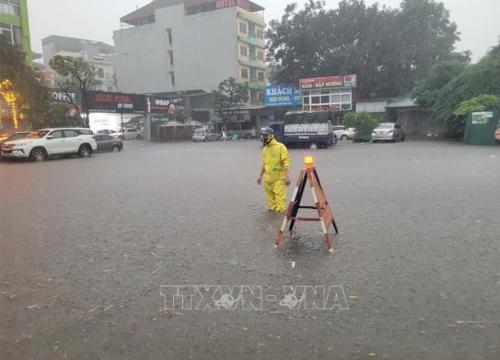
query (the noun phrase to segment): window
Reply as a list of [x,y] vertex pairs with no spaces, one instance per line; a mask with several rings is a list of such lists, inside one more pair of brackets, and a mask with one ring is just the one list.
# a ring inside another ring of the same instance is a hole
[[341,97],[341,101],[342,103],[346,103],[351,101],[351,94],[342,94]]
[[330,98],[330,103],[340,103],[340,95],[331,95]]
[[14,44],[21,45],[22,45],[23,40],[22,39],[22,31],[20,27],[14,26],[13,27],[13,34]]
[[171,72],[169,72],[171,85],[173,87],[175,87],[175,75],[173,71]]
[[211,3],[207,3],[189,6],[185,7],[185,11],[186,15],[191,15],[203,12],[207,12],[209,11],[216,10],[216,6],[217,6],[216,2],[209,2]]
[[[316,109],[329,111],[334,108],[340,110],[352,110],[352,95],[350,89],[338,89],[325,89],[321,90],[307,91],[303,92],[303,109],[306,110],[310,109],[312,110]],[[316,105],[312,107],[309,106],[312,104]]]
[[168,44],[171,45],[173,44],[173,42],[172,29],[168,28],[170,29],[166,29],[168,40]]
[[264,35],[262,30],[261,29],[257,29],[256,34],[257,32],[257,38],[262,40],[264,39]]
[[248,69],[244,68],[242,68],[241,71],[241,78],[246,79],[248,79]]
[[102,68],[97,68],[97,74],[99,78],[104,78],[104,69]]
[[260,51],[257,52],[257,57],[259,61],[264,61],[264,52]]
[[241,22],[239,23],[240,33],[247,34],[247,24],[243,22]]
[[61,131],[54,131],[49,135],[53,137],[52,138],[56,139],[58,138],[62,138],[63,136],[63,132]]
[[19,16],[20,14],[19,7],[15,5],[11,4],[0,3],[0,13],[3,14],[14,16]]
[[170,64],[171,67],[175,66],[174,65],[174,59],[173,52],[174,51],[170,50],[168,52]]
[[80,135],[77,131],[73,130],[64,130],[64,137],[68,138],[72,137],[76,137]]
[[87,129],[79,129],[78,131],[80,135],[92,135],[95,134],[91,131],[93,130]]
[[259,72],[258,75],[258,80],[261,82],[265,81],[264,80],[264,72]]
[[13,30],[11,25],[9,24],[0,23],[0,34],[5,36],[6,39],[12,44],[14,44]]
[[243,45],[241,46],[240,47],[240,55],[246,57],[248,56],[248,47],[244,45]]

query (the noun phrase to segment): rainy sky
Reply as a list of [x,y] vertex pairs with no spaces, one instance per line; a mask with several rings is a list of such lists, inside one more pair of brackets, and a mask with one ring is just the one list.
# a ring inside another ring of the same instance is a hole
[[[34,51],[41,53],[42,47],[41,42],[43,38],[53,34],[101,41],[113,45],[112,35],[114,30],[120,29],[119,18],[151,1],[148,0],[28,0],[29,10],[32,47]],[[461,40],[457,45],[457,50],[471,50],[473,54],[473,61],[476,61],[500,40],[500,22],[498,18],[500,11],[500,0],[443,0],[446,7],[450,12],[451,19],[458,25],[458,29],[461,34]],[[307,0],[253,0],[266,8],[265,15],[267,21],[281,17],[286,4],[296,2],[301,6]],[[392,7],[399,7],[400,0],[379,0],[378,3]],[[326,0],[328,8],[336,7],[338,0]],[[366,0],[366,3],[371,4],[378,1],[372,0]]]

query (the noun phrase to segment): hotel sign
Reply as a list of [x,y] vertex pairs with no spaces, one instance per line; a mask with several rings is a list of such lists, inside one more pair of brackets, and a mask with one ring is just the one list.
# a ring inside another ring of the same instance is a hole
[[265,105],[269,107],[278,106],[302,106],[302,98],[301,94],[299,90],[296,86],[292,85],[283,85],[270,85],[266,86],[265,91],[264,101]]

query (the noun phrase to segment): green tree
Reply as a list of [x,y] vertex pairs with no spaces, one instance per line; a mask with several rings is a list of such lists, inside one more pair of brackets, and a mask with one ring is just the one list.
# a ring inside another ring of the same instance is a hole
[[459,115],[457,112],[463,102],[485,94],[496,96],[500,96],[500,44],[494,48],[476,64],[469,65],[462,73],[450,81],[439,93],[433,107],[433,119],[439,124],[444,125],[449,129],[452,136],[460,137],[463,135],[465,122],[463,116]]
[[331,29],[330,18],[323,6],[322,2],[310,0],[303,9],[297,12],[297,4],[287,5],[281,21],[275,20],[270,21],[270,28],[267,32],[268,59],[273,69],[272,77],[275,82],[292,83],[303,77],[319,75],[326,59],[328,48],[328,33]]
[[248,84],[237,82],[232,76],[219,84],[217,90],[213,90],[215,110],[220,119],[222,119],[223,127],[226,127],[228,121],[238,112],[237,107],[243,105],[248,99]]
[[453,51],[458,35],[455,24],[449,20],[449,14],[442,4],[431,0],[404,0],[398,10],[377,5],[367,6],[363,0],[342,0],[336,9],[326,10],[323,3],[310,0],[301,11],[297,11],[296,5],[288,5],[281,20],[273,20],[267,33],[268,41],[268,58],[274,69],[272,80],[276,82],[292,83],[304,77],[354,73],[358,74],[359,88],[363,97],[381,97],[405,94],[413,88],[414,82],[425,74],[434,64],[458,56]]
[[50,99],[50,95],[48,89],[44,84],[41,75],[37,72],[28,64],[26,64],[26,58],[24,53],[19,46],[14,46],[0,34],[0,83],[7,79],[11,84],[11,91],[16,94],[18,111],[23,114],[25,123],[35,129],[49,125]]
[[344,115],[343,124],[347,127],[352,127],[356,129],[356,134],[353,140],[370,140],[372,131],[377,127],[378,121],[373,118],[370,114],[365,112],[358,113],[350,112]]
[[459,116],[466,116],[468,113],[488,110],[492,110],[496,111],[500,110],[500,96],[490,95],[481,95],[462,102],[454,112],[454,115]]
[[465,70],[467,63],[459,60],[449,60],[451,61],[446,61],[433,66],[429,72],[424,78],[417,82],[411,94],[412,97],[416,99],[417,103],[421,106],[426,107],[431,107],[433,106],[438,95],[442,88]]
[[97,68],[83,59],[73,57],[57,55],[50,60],[50,67],[60,75],[65,78],[57,84],[67,95],[69,99],[71,98],[69,93],[74,90],[79,90],[81,97],[81,103],[82,111],[85,115],[85,125],[88,126],[89,116],[89,91],[95,90],[95,87],[102,83],[97,78]]

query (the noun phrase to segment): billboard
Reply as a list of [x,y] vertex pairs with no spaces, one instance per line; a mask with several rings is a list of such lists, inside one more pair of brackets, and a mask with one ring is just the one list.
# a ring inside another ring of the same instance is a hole
[[148,96],[148,113],[157,114],[168,114],[181,113],[185,111],[185,103],[184,98],[180,97],[175,97],[153,96]]
[[339,75],[333,76],[312,78],[300,79],[300,88],[302,91],[306,90],[310,90],[332,88],[353,88],[357,87],[357,74],[351,74],[349,75]]
[[269,107],[280,106],[302,106],[302,98],[300,90],[296,86],[292,85],[286,85],[280,84],[278,85],[269,85],[265,87],[264,101],[265,105]]
[[55,102],[60,103],[71,103],[79,105],[81,101],[81,98],[80,93],[78,90],[70,91],[64,91],[60,89],[51,89],[52,100]]
[[89,112],[110,113],[146,113],[146,97],[142,95],[119,93],[95,91],[97,92],[89,92],[88,99]]

